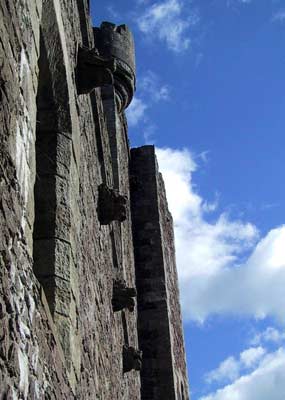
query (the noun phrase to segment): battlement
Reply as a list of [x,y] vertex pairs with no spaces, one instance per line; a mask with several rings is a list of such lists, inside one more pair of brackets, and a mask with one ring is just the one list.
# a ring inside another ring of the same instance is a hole
[[135,52],[134,41],[132,33],[129,29],[127,25],[124,24],[120,25],[116,25],[110,22],[105,21],[101,23],[100,27],[94,27],[93,30],[95,40],[95,44],[99,51],[101,55],[109,56],[113,56],[119,59],[127,64],[132,70],[135,75]]
[[118,32],[119,33],[124,34],[124,32],[128,34],[128,35],[132,35],[130,30],[129,30],[127,24],[117,25],[111,22],[105,21],[104,20],[101,24],[100,28],[105,30],[109,30],[114,32]]
[[108,58],[113,57],[116,61],[116,70],[114,74],[114,83],[116,91],[118,108],[121,111],[129,105],[133,97],[135,89],[135,82],[136,78],[135,73],[136,68],[135,65],[135,52],[133,36],[131,32],[125,24],[118,26],[109,22],[103,22],[100,27],[93,28],[94,38],[95,45],[100,55],[100,56]]

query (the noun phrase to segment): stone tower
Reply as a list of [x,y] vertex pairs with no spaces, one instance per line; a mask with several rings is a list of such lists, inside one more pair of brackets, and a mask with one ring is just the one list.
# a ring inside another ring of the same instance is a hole
[[0,281],[0,399],[185,400],[189,399],[174,249],[172,219],[168,209],[162,177],[159,173],[153,146],[148,146],[130,150],[125,112],[135,92],[135,62],[133,37],[127,27],[104,22],[97,28],[91,28],[88,0],[33,0],[26,2],[8,0],[0,4]]

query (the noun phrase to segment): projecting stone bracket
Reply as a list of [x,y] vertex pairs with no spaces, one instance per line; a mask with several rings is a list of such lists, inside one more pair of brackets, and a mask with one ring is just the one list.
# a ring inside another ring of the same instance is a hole
[[117,221],[122,222],[126,220],[127,214],[127,197],[123,195],[119,194],[118,190],[110,188],[104,184],[101,184],[98,189],[99,193],[97,210],[98,214],[99,222],[100,220],[101,225],[108,225],[113,221]]
[[78,55],[76,75],[77,79],[77,86],[78,94],[88,94],[97,87],[101,87],[105,85],[114,85],[114,79],[113,74],[116,69],[116,61],[111,57],[104,57],[100,56],[95,48],[89,49],[81,46],[78,50]]
[[142,367],[142,351],[138,350],[133,347],[127,345],[123,345],[123,371],[124,373],[128,372],[132,370],[140,371]]
[[120,311],[126,308],[131,312],[135,311],[134,310],[135,303],[134,299],[137,295],[136,289],[127,287],[126,283],[123,281],[117,281],[115,282],[114,283],[113,290],[113,294],[112,301],[113,311],[116,312]]
[[131,33],[126,25],[121,25],[117,26],[109,22],[103,22],[99,28],[93,28],[94,38],[94,42],[100,55],[106,57],[113,57],[116,61],[116,70],[114,73],[114,84],[117,108],[118,112],[122,112],[130,103],[133,97],[136,83],[135,70],[135,64],[134,41]]

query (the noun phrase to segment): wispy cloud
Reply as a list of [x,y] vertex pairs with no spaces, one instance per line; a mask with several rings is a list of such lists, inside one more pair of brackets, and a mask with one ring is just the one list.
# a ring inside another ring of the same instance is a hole
[[168,85],[164,84],[161,83],[159,77],[152,71],[148,70],[145,74],[139,81],[138,86],[139,84],[138,89],[140,90],[149,96],[150,96],[151,101],[156,102],[169,100],[170,94],[170,89]]
[[127,110],[127,114],[128,124],[131,127],[136,126],[140,121],[144,119],[145,115],[145,113],[148,107],[147,106],[142,99],[135,97],[134,97],[130,105]]
[[280,206],[279,203],[263,203],[260,208],[263,211],[271,210],[272,209]]
[[226,359],[215,369],[206,374],[205,379],[208,384],[210,384],[213,382],[231,382],[237,379],[244,370],[248,370],[254,368],[263,357],[265,356],[266,352],[265,348],[260,346],[258,347],[252,347],[247,349],[240,353],[240,355],[238,359],[232,356],[231,356]]
[[111,18],[118,19],[121,17],[120,13],[118,11],[114,6],[115,5],[107,5],[106,8],[106,10],[108,14]]
[[210,150],[205,150],[198,154],[198,157],[205,163],[206,163],[210,160],[209,159]]
[[273,316],[285,323],[285,298],[284,294],[285,276],[285,227],[281,226],[272,230],[260,239],[257,228],[251,223],[231,219],[226,214],[222,213],[211,223],[207,221],[210,210],[203,205],[207,202],[199,195],[193,181],[193,174],[197,168],[193,155],[188,150],[158,149],[157,153],[160,169],[164,176],[169,206],[174,218],[175,228],[177,262],[179,274],[184,317],[202,322],[213,314],[229,314],[263,318],[267,316]]
[[241,4],[245,4],[244,5],[252,3],[253,0],[227,0],[227,5],[230,6]]
[[262,359],[266,352],[266,351],[263,347],[259,346],[260,347],[253,347],[245,350],[240,354],[240,358],[239,362],[241,366],[241,368],[251,368],[255,366],[257,362],[258,362]]
[[[267,329],[255,336],[253,340],[254,346],[246,349],[237,356],[230,356],[219,364],[217,368],[209,372],[205,376],[205,380],[209,386],[214,383],[215,391],[208,395],[200,398],[199,400],[251,400],[255,399],[262,400],[283,400],[285,397],[284,369],[285,365],[285,349],[280,347],[280,343],[285,339],[284,332],[272,327],[267,327]],[[217,385],[222,387],[217,390]]]
[[142,133],[145,143],[154,142],[154,135],[157,129],[155,125],[147,114],[147,111],[156,104],[160,102],[170,101],[170,94],[171,90],[169,86],[161,82],[160,78],[152,71],[148,70],[144,75],[139,78],[138,83],[138,95],[135,96],[126,112],[129,127],[133,127],[138,126]]
[[231,399],[240,400],[251,400],[255,399],[262,400],[283,400],[285,397],[285,349],[280,348],[274,352],[261,356],[260,361],[255,369],[239,377],[232,383],[207,396],[200,398],[200,400],[227,400]]
[[272,18],[272,22],[274,22],[285,23],[285,9],[281,9],[279,10],[273,14]]
[[184,0],[165,0],[163,1],[157,2],[147,7],[141,15],[137,19],[137,24],[141,32],[150,38],[155,39],[157,38],[166,44],[169,49],[175,52],[181,52],[189,48],[190,44],[189,29],[193,25],[197,24],[198,20],[197,14],[192,13],[192,14],[187,13]]
[[239,374],[239,364],[237,360],[233,357],[232,356],[220,363],[220,365],[214,370],[213,370],[206,374],[205,379],[205,380],[209,385],[213,382],[218,381],[216,382],[232,381],[238,378]]
[[267,342],[275,343],[279,343],[279,344],[284,341],[285,341],[285,331],[281,331],[278,329],[274,327],[268,326],[263,332],[257,333],[254,337],[251,342],[252,344],[257,345],[263,343],[269,343]]
[[143,127],[142,132],[144,139],[145,143],[150,143],[150,142],[154,144],[155,142],[155,135],[157,128],[157,127],[154,123],[150,122],[149,122]]
[[136,0],[136,3],[140,5],[142,4],[146,4],[150,3],[151,0]]

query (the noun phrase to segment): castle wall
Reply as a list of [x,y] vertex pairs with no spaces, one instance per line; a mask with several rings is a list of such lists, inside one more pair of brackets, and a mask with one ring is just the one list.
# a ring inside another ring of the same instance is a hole
[[189,399],[188,394],[188,386],[179,300],[178,284],[175,260],[174,239],[172,217],[168,210],[164,185],[162,177],[158,170],[154,147],[149,145],[131,150],[132,212],[135,250],[136,282],[138,293],[138,325],[139,345],[144,355],[144,361],[141,376],[142,385],[141,398],[145,400],[158,400],[164,398],[171,400]]
[[0,4],[0,17],[1,91],[0,120],[1,128],[1,171],[0,222],[1,226],[0,289],[0,335],[1,339],[0,350],[0,398],[18,399],[43,398],[44,392],[47,398],[74,398],[68,383],[64,354],[54,327],[45,297],[33,272],[33,240],[35,163],[36,99],[38,84],[38,60],[40,49],[40,35],[39,28],[42,12],[42,2],[21,2],[7,1]]
[[[1,65],[1,135],[1,275],[1,338],[1,374],[0,397],[8,393],[15,398],[40,398],[44,396],[70,400],[75,392],[82,398],[115,399],[123,398],[138,399],[139,378],[137,372],[122,374],[122,353],[127,329],[129,343],[137,346],[136,313],[125,312],[125,324],[123,328],[121,313],[113,313],[111,302],[114,278],[123,277],[134,286],[133,259],[130,217],[122,224],[114,222],[109,226],[101,226],[97,216],[98,187],[105,179],[112,187],[113,175],[108,136],[100,89],[94,94],[78,96],[76,89],[77,46],[84,41],[92,46],[93,33],[85,14],[86,4],[78,2],[81,19],[78,15],[76,2],[41,1],[16,4],[10,0],[7,7],[1,4]],[[37,113],[37,94],[40,87],[46,92],[47,72],[50,76],[53,95],[54,109],[48,112],[43,104],[41,114]],[[34,185],[40,170],[41,195],[37,233],[33,240],[34,216],[35,212]],[[39,26],[47,52],[45,61],[50,69],[40,74],[38,64],[41,50]],[[120,173],[122,190],[128,195],[128,176],[125,165]],[[128,153],[123,129],[117,147],[122,156]],[[37,276],[43,285],[38,282],[33,271],[33,260],[36,256]],[[37,133],[40,129],[42,139],[35,145]],[[104,154],[98,155],[100,142]],[[51,205],[48,213],[45,202]],[[81,37],[81,27],[85,34]]]
[[[114,311],[114,287],[118,281],[132,291],[136,284],[133,242],[129,169],[130,155],[124,110],[131,100],[134,89],[134,52],[131,34],[125,26],[118,27],[107,23],[93,31],[88,14],[88,0],[46,0],[18,1],[8,0],[0,4],[0,399],[61,399],[136,400],[141,398],[141,379],[138,371],[139,361],[126,372],[125,349],[139,349],[137,326],[137,307],[125,307]],[[85,64],[81,60],[80,47],[92,49],[96,40],[102,59],[95,58],[91,50]],[[100,202],[102,183],[120,204],[116,208],[108,197]],[[84,80],[80,79],[83,67],[93,80],[93,88],[86,88]],[[174,310],[171,336],[179,335],[180,320],[175,318]],[[108,35],[113,38],[113,48],[104,48],[104,38]],[[117,70],[111,73],[112,63],[109,58],[118,57]],[[106,224],[100,216],[100,210],[106,213],[105,218],[115,213]],[[183,363],[178,365],[178,373],[180,380],[183,376]],[[115,214],[122,211],[126,214],[119,218]],[[176,285],[176,276],[168,285]],[[168,353],[170,363],[174,353]],[[118,304],[126,299],[119,296]],[[171,306],[177,307],[175,297]]]

